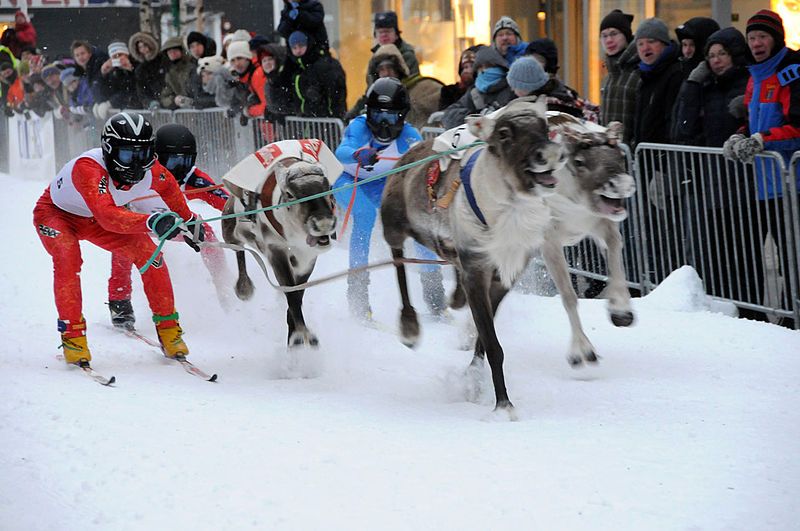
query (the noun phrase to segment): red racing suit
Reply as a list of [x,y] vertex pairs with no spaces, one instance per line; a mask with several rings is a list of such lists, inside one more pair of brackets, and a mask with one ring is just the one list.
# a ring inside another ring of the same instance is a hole
[[[170,208],[185,220],[189,220],[192,214],[173,176],[157,161],[140,182],[126,190],[118,189],[111,180],[102,157],[102,149],[97,148],[88,151],[67,163],[38,200],[33,212],[33,221],[42,244],[53,259],[55,301],[59,319],[67,324],[66,332],[77,330],[74,326],[82,322],[82,296],[79,276],[82,264],[79,242],[84,239],[102,248],[126,256],[139,267],[143,267],[156,248],[146,223],[147,215],[133,212],[121,206],[138,197],[156,192]],[[160,254],[142,277],[143,286],[153,315],[171,318],[158,323],[158,328],[175,326],[177,322],[172,287],[166,263]],[[73,335],[83,335],[82,331]]]
[[[221,212],[228,198],[228,194],[221,188],[194,193],[192,191],[215,186],[215,182],[209,175],[194,166],[180,188],[184,193],[188,193],[188,199],[200,199]],[[132,260],[123,253],[112,252],[111,273],[108,283],[108,293],[109,301],[127,300],[131,298],[132,287],[131,278]],[[158,197],[151,197],[132,201],[128,206],[133,211],[147,214],[155,212],[163,212],[169,210],[168,206]],[[222,249],[214,247],[204,247],[201,251],[201,255],[206,265],[212,272],[219,269],[221,264],[224,260]],[[218,241],[209,223],[203,223],[206,241],[211,242]],[[176,238],[182,238],[179,234]]]

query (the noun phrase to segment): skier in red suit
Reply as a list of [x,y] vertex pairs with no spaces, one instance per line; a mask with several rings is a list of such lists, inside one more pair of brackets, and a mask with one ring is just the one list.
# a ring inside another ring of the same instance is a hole
[[[227,192],[220,188],[191,193],[192,191],[210,188],[216,185],[212,178],[195,166],[197,151],[195,137],[187,127],[177,124],[167,124],[157,129],[155,139],[155,152],[159,162],[168,169],[182,191],[187,194],[189,199],[200,199],[221,212],[228,198]],[[135,317],[131,301],[131,272],[133,261],[123,253],[112,252],[111,275],[108,283],[109,305],[113,326],[124,329],[134,329]],[[222,300],[232,290],[224,283],[228,276],[223,251],[218,247],[203,247],[200,253]],[[148,214],[169,211],[168,207],[160,197],[148,197],[134,200],[127,205],[132,211]],[[210,225],[202,223],[205,241],[212,242],[218,241]]]
[[[154,154],[153,128],[141,114],[122,112],[113,116],[106,122],[101,135],[101,147],[89,150],[66,164],[39,199],[33,212],[33,221],[43,245],[53,260],[55,301],[58,313],[58,328],[61,333],[63,353],[67,363],[87,367],[91,358],[86,336],[86,325],[83,317],[80,272],[82,261],[79,243],[83,239],[107,250],[124,254],[140,267],[145,265],[156,247],[149,235],[151,230],[160,236],[169,237],[180,231],[180,224],[194,219],[176,182],[168,170],[159,163]],[[162,350],[167,357],[180,359],[188,354],[188,348],[182,338],[167,265],[160,254],[141,278],[149,302]],[[133,212],[121,206],[133,199],[156,192],[169,207],[170,212],[148,215]],[[186,236],[187,243],[197,249],[197,242]]]

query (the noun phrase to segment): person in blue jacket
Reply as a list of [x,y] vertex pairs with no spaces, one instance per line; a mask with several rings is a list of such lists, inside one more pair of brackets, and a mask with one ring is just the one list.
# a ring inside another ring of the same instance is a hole
[[[410,109],[410,101],[407,91],[400,81],[394,78],[388,77],[376,80],[367,91],[367,114],[356,117],[345,130],[343,140],[335,152],[337,158],[344,166],[344,171],[335,183],[334,188],[361,181],[392,169],[403,154],[412,146],[422,140],[420,133],[404,120]],[[356,187],[339,191],[334,195],[339,206],[345,212],[350,209],[352,220],[349,263],[351,271],[348,277],[347,297],[351,314],[362,320],[371,320],[371,312],[368,293],[369,275],[368,270],[357,270],[367,265],[372,231],[376,219],[386,181],[385,177]],[[441,315],[446,308],[440,266],[424,266],[421,274],[425,301],[432,314]],[[420,258],[437,259],[435,254],[418,245]]]

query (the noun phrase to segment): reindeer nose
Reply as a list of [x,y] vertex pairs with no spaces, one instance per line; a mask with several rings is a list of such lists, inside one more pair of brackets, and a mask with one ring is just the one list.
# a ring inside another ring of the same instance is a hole
[[335,216],[327,216],[314,216],[309,219],[309,226],[312,233],[319,234],[330,234],[336,229],[337,219]]

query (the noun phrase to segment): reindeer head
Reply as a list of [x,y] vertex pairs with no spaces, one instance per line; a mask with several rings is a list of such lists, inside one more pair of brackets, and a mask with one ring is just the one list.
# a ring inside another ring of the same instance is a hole
[[550,139],[546,117],[546,105],[544,101],[516,100],[494,116],[471,117],[466,120],[471,132],[487,143],[489,152],[500,159],[501,163],[512,170],[510,184],[517,192],[543,196],[553,193],[557,180],[553,173],[564,165],[564,156],[562,147]]
[[[290,224],[304,232],[306,236],[306,243],[310,246],[329,247],[332,238],[336,238],[335,232],[337,220],[334,209],[335,205],[333,195],[327,195],[287,207],[287,219],[281,220],[286,224]],[[311,196],[330,190],[330,183],[324,172],[322,165],[287,158],[287,164],[279,164],[276,168],[276,175],[277,183],[282,193],[281,202],[286,202]]]
[[627,171],[625,154],[619,146],[619,136],[622,125],[618,122],[612,122],[607,129],[594,125],[590,126],[566,123],[558,128],[567,152],[567,159],[565,176],[560,178],[559,187],[574,200],[581,202],[584,206],[597,215],[615,221],[620,221],[628,217],[624,201],[635,193],[635,181]]

